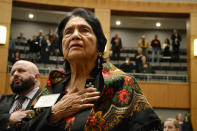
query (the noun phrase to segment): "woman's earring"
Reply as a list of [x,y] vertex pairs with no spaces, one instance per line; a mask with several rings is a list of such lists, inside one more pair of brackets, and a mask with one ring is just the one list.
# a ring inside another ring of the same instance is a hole
[[98,54],[98,68],[102,68],[102,53],[100,51]]

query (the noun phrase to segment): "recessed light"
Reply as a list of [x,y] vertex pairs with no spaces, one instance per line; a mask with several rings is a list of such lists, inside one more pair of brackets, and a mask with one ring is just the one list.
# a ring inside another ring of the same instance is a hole
[[34,16],[33,14],[29,14],[28,16],[31,20],[32,18],[33,20]]
[[155,27],[160,27],[161,25],[160,21],[159,23],[158,21],[155,25],[157,26]]
[[119,26],[121,23],[118,19],[116,22],[116,26],[117,24]]

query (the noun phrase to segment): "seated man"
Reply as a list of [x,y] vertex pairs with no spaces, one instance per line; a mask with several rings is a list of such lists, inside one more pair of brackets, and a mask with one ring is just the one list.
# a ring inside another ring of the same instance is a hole
[[144,72],[144,68],[148,67],[147,66],[146,62],[146,58],[143,54],[142,52],[142,48],[138,48],[137,52],[135,56],[136,68],[136,73],[143,73]]
[[0,127],[0,131],[13,130],[18,129],[20,124],[22,120],[22,119],[26,117],[28,113],[30,113],[33,106],[32,105],[33,101],[39,97],[42,93],[42,89],[40,87],[40,75],[37,66],[29,61],[19,60],[13,66],[11,70],[10,77],[10,86],[14,94],[6,95],[2,95],[0,99],[0,122],[1,126]]
[[133,72],[133,68],[134,68],[132,63],[130,63],[130,58],[128,55],[125,59],[125,63],[123,63],[120,67],[120,69],[124,71],[124,72],[128,72],[129,73]]

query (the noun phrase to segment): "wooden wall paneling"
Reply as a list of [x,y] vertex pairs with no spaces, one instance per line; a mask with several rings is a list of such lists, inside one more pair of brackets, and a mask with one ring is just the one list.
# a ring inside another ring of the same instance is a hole
[[6,76],[6,81],[5,94],[12,94],[13,93],[10,87],[10,74],[7,73]]
[[189,84],[169,84],[168,90],[169,96],[169,105],[170,107],[185,108],[190,108],[190,103],[189,99],[190,101],[189,90]]
[[0,87],[0,96],[5,93],[5,88],[3,87],[6,87],[6,74],[5,73],[1,73],[0,71],[0,84],[1,82]]
[[95,14],[99,20],[101,24],[102,28],[106,38],[107,38],[107,45],[106,43],[104,58],[109,59],[110,45],[110,25],[111,11],[109,9],[105,9],[95,8]]
[[141,89],[142,87],[143,92],[147,98],[147,99],[151,104],[154,107],[166,107],[168,104],[168,94],[167,90],[168,92],[167,88],[169,88],[164,84],[151,83],[147,83],[143,82],[143,83],[144,84],[140,83]]
[[[191,83],[191,88],[190,86],[191,90],[191,97],[190,95],[191,99],[191,108],[193,109],[197,109],[197,83]],[[197,119],[197,116],[196,117]]]
[[191,37],[190,38],[190,45],[189,47],[191,52],[190,53],[190,58],[189,56],[190,64],[190,72],[189,76],[190,80],[190,92],[191,96],[190,94],[191,111],[191,117],[194,128],[195,131],[197,131],[197,118],[196,120],[197,112],[197,78],[196,80],[197,76],[197,72],[196,68],[197,62],[197,56],[196,58],[193,54],[194,48],[193,43],[194,45],[194,39],[197,39],[197,11],[193,12],[191,12],[190,15],[190,26],[191,24],[190,33]]
[[183,108],[187,109],[190,108],[189,99],[189,84],[181,83],[175,83],[157,82],[139,82],[140,85],[146,97],[153,107],[158,108]]
[[0,3],[0,24],[6,26],[7,26],[7,30],[6,43],[5,45],[0,45],[0,95],[5,93],[6,89],[7,86],[9,86],[6,82],[6,77],[7,79],[6,75],[7,69],[8,53],[9,39],[10,30],[11,16],[12,4],[12,0],[1,0]]

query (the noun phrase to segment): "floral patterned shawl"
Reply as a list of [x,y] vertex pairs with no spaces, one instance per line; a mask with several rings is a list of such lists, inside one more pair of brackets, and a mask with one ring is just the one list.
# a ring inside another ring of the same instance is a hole
[[[95,88],[102,92],[100,97],[98,101],[93,105],[95,105],[91,110],[88,117],[87,121],[85,122],[84,129],[86,131],[104,131],[117,130],[125,129],[131,131],[158,131],[162,130],[162,128],[160,120],[157,116],[153,110],[145,97],[142,92],[134,77],[121,71],[110,63],[104,63],[102,70],[99,75],[99,71],[97,70],[93,72],[95,79]],[[63,87],[56,87],[57,84],[62,82],[65,83],[70,79],[70,75],[62,72],[56,71],[50,72],[49,78],[47,84],[47,88],[53,93],[60,92],[64,91]]]

